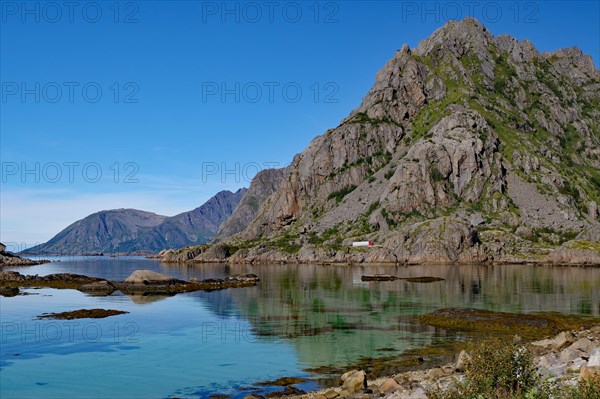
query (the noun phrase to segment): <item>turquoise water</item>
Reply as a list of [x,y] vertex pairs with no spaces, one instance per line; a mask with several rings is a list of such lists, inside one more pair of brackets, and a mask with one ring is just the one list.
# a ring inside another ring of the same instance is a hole
[[[74,257],[43,265],[11,269],[30,274],[69,272],[120,280],[139,268],[151,269],[183,279],[221,277],[235,273],[250,272],[259,275],[263,281],[256,287],[182,294],[170,297],[132,297],[116,294],[106,297],[94,297],[74,290],[24,289],[25,295],[0,299],[0,398],[197,398],[217,394],[246,395],[237,388],[254,386],[258,382],[289,376],[319,377],[305,370],[323,366],[345,366],[365,357],[379,357],[463,337],[416,323],[410,316],[448,307],[470,307],[517,312],[550,311],[600,316],[600,269],[520,266],[421,266],[417,267],[278,265],[224,265],[172,266],[141,258]],[[41,313],[74,310],[84,308],[124,309],[128,314],[93,320],[35,320]],[[386,273],[407,277],[425,275],[444,277],[446,281],[429,284],[419,284],[404,282],[362,283],[360,275]],[[314,388],[316,383],[307,383],[302,388]]]

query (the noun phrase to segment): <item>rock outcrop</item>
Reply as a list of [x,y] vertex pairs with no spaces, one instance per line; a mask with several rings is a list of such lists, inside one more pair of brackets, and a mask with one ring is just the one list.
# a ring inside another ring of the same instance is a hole
[[104,279],[68,273],[52,274],[46,276],[32,275],[23,275],[17,272],[10,271],[0,272],[0,288],[3,296],[12,296],[16,295],[11,288],[28,287],[44,287],[62,289],[76,289],[83,292],[95,295],[109,295],[118,290],[128,295],[173,295],[178,293],[198,291],[210,291],[231,288],[249,287],[257,284],[260,280],[255,274],[242,274],[229,276],[223,279],[192,280],[188,281],[179,280],[163,274],[148,270],[136,270],[124,281],[109,281]]
[[25,266],[41,264],[49,262],[48,260],[34,260],[20,257],[10,252],[6,251],[6,246],[0,242],[0,268],[3,266]]

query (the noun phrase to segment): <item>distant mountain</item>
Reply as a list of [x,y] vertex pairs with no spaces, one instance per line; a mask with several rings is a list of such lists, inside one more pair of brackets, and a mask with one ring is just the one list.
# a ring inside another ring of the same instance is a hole
[[[165,219],[164,222],[152,229],[151,233],[144,235],[140,238],[153,237],[161,238],[165,240],[158,245],[151,246],[154,249],[175,248],[198,243],[204,243],[212,239],[219,230],[220,226],[229,218],[248,190],[244,188],[233,193],[229,191],[222,191],[218,193],[201,206],[191,211],[182,213]],[[140,245],[137,247],[146,247],[152,245]]]
[[222,191],[194,210],[169,217],[134,209],[121,209],[101,211],[88,216],[70,225],[46,243],[30,248],[24,252],[30,254],[79,254],[148,251],[156,252],[166,248],[171,248],[207,242],[214,237],[220,226],[231,214],[248,189],[243,188],[233,193],[229,191]]

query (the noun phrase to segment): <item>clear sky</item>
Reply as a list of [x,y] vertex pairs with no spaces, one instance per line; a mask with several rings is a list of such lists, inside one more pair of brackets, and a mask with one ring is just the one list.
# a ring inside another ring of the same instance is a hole
[[507,33],[520,39],[530,39],[541,52],[577,45],[600,65],[600,9],[598,1],[458,1],[454,2],[370,1],[258,1],[254,2],[190,1],[121,1],[27,2],[0,1],[0,69],[2,86],[0,112],[2,179],[0,240],[18,249],[45,241],[77,219],[102,209],[133,208],[171,215],[197,207],[220,190],[248,186],[250,178],[261,168],[285,165],[316,136],[337,125],[359,103],[372,84],[376,72],[405,42],[414,47],[448,19],[477,18],[494,34]]

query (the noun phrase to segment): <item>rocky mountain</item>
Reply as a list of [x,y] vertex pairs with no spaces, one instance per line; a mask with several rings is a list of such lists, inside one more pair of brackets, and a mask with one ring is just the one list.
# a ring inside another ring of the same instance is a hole
[[240,202],[245,196],[248,189],[242,188],[233,193],[229,191],[222,191],[218,193],[201,206],[191,211],[182,213],[178,215],[168,218],[162,223],[154,228],[149,236],[163,238],[162,244],[153,248],[176,248],[188,245],[202,243],[209,241],[215,236],[222,224],[228,220]]
[[[304,151],[295,157],[276,190],[263,201],[251,222],[240,232],[249,217],[241,219],[236,228],[223,233],[238,233],[222,240],[221,248],[205,247],[193,256],[197,261],[224,260],[231,262],[281,261],[286,262],[523,262],[600,263],[600,229],[598,206],[600,199],[600,74],[590,57],[576,47],[541,54],[531,42],[504,35],[495,36],[474,18],[460,21],[449,21],[413,50],[405,44],[380,71],[360,106],[336,127],[315,138]],[[380,245],[374,249],[350,248],[351,241],[368,239]],[[176,260],[185,255],[173,252],[164,259]]]
[[156,252],[166,248],[174,248],[207,242],[214,237],[220,226],[231,214],[248,189],[243,188],[233,193],[229,191],[221,191],[198,208],[170,217],[133,209],[108,210],[95,213],[70,225],[46,243],[30,248],[26,252],[32,254],[87,254],[144,251]]
[[255,218],[262,203],[279,188],[288,169],[282,169],[266,169],[261,171],[254,177],[248,190],[232,214],[230,218],[223,222],[217,235],[217,240],[237,234],[243,231]]

